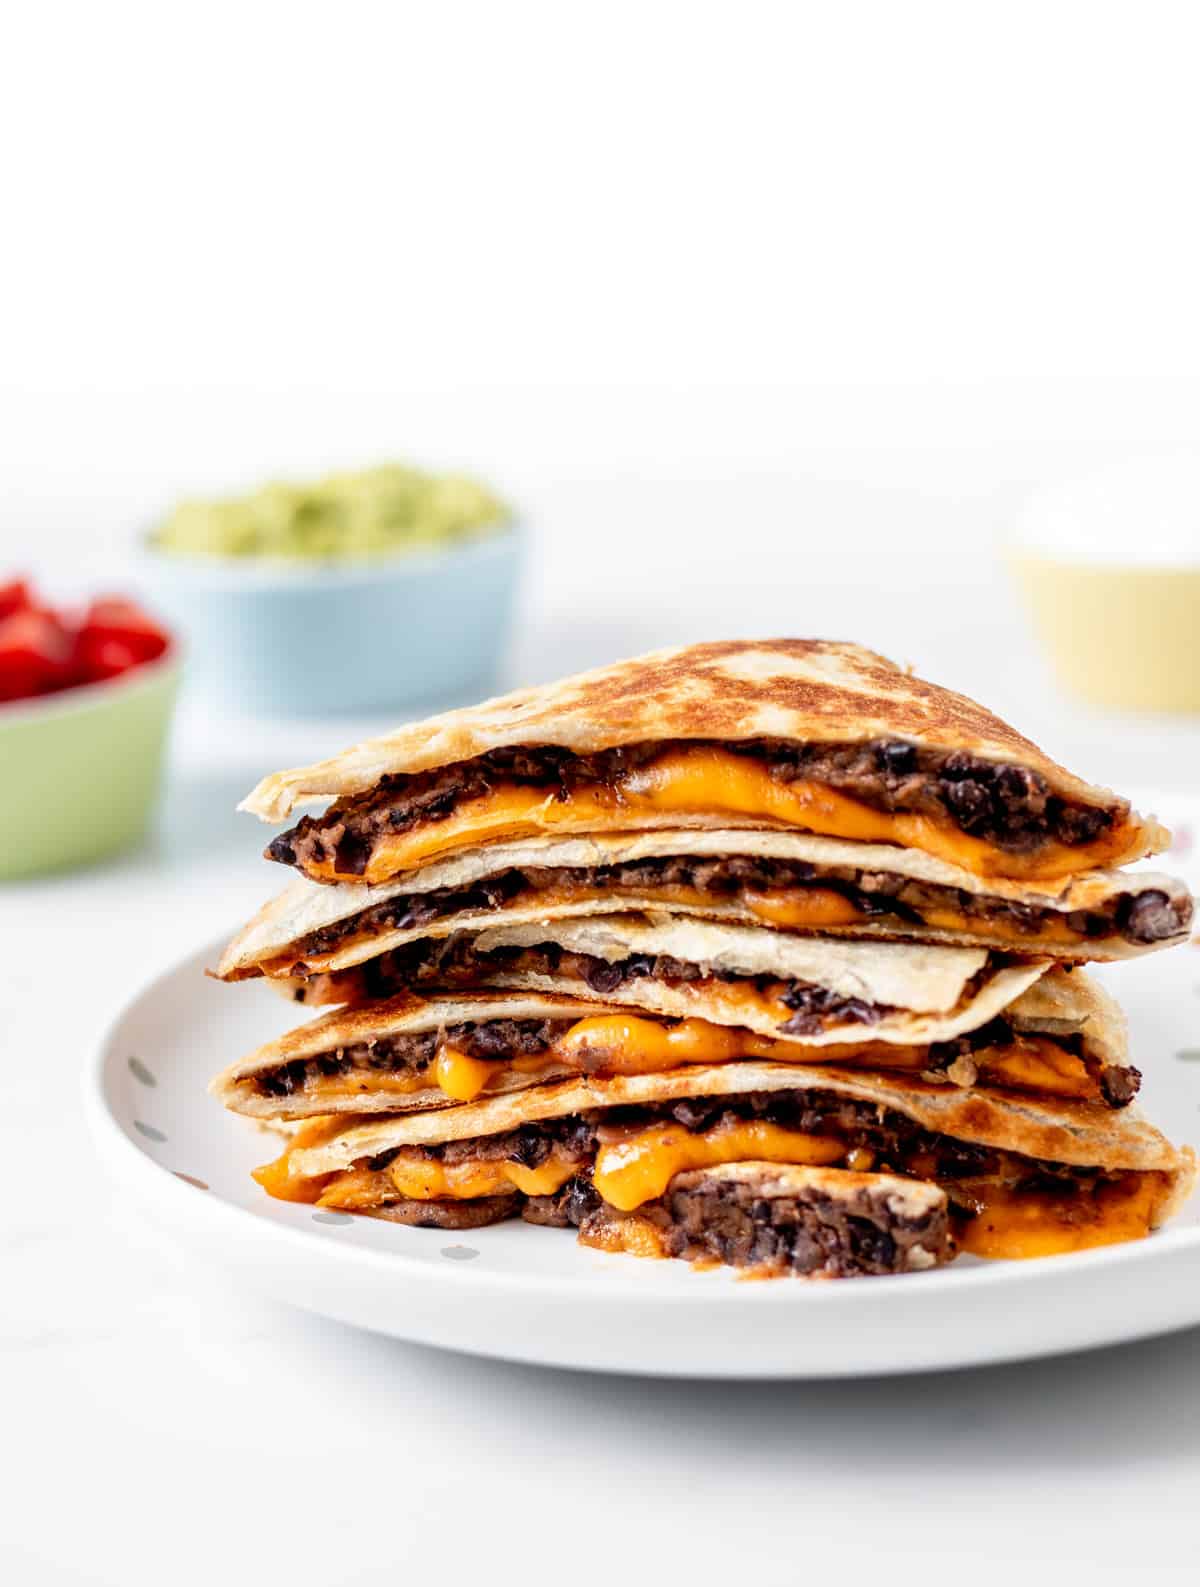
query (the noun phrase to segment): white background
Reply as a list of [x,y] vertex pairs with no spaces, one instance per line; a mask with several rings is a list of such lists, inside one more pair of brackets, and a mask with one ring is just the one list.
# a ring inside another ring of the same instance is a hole
[[[478,467],[523,505],[539,541],[507,672],[529,680],[661,641],[716,633],[815,632],[863,639],[985,698],[1101,781],[1191,784],[1200,761],[1194,727],[1108,721],[1064,703],[1034,648],[994,547],[1029,485],[1129,451],[1194,442],[1200,417],[1194,9],[1167,5],[529,5],[54,5],[8,13],[0,46],[0,557],[69,584],[118,577],[131,535],[177,493],[395,455]],[[273,756],[306,758],[342,742],[336,726],[253,730],[188,710],[160,841],[133,861],[1,897],[5,1207],[0,1319],[6,1421],[0,1557],[14,1582],[385,1581],[400,1560],[445,1578],[653,1578],[795,1580],[802,1574],[1034,1571],[1188,1579],[1200,1448],[1198,1336],[1068,1362],[912,1382],[816,1388],[644,1387],[471,1363],[382,1343],[233,1297],[145,1243],[135,1212],[94,1176],[73,1103],[76,1071],[103,1013],[153,964],[233,922],[262,896],[256,832],[228,807]]]

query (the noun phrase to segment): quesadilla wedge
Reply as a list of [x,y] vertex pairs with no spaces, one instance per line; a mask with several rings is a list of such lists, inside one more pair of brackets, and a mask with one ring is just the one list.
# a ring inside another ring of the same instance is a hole
[[338,1008],[239,1059],[214,1081],[211,1090],[228,1108],[262,1119],[302,1119],[336,1114],[425,1111],[494,1095],[514,1093],[575,1074],[633,1075],[754,1058],[804,1065],[814,1063],[910,1073],[946,1087],[993,1087],[1125,1106],[1137,1091],[1141,1076],[1127,1061],[1123,1018],[1111,1000],[1085,977],[1054,972],[1029,986],[998,1013],[960,1035],[908,1043],[876,1040],[865,1034],[819,1046],[759,1034],[694,1015],[679,1019],[612,1004],[538,992],[500,992],[421,998],[407,994],[359,1008]]
[[[947,1194],[937,1185],[891,1175],[761,1162],[738,1162],[676,1175],[661,1198],[632,1212],[622,1212],[597,1197],[579,1221],[579,1243],[637,1255],[682,1258],[702,1267],[726,1265],[741,1269],[746,1276],[838,1278],[909,1273],[945,1264],[955,1256]],[[538,1221],[527,1202],[522,1212],[528,1221]]]
[[1092,872],[1065,882],[1036,886],[997,879],[986,881],[917,850],[847,842],[795,832],[719,829],[600,834],[570,838],[544,837],[470,850],[380,885],[316,885],[301,877],[262,910],[227,947],[215,974],[223,979],[309,975],[343,969],[426,936],[619,910],[684,914],[809,934],[983,946],[1071,961],[1120,959],[1185,940],[1192,918],[1192,899],[1181,882],[1157,873]]
[[1165,1221],[1185,1200],[1195,1180],[1195,1158],[1189,1149],[1178,1150],[1131,1109],[1117,1114],[1087,1103],[941,1089],[915,1078],[748,1061],[613,1078],[580,1077],[438,1111],[347,1124],[325,1118],[300,1127],[282,1156],[254,1176],[275,1197],[447,1229],[522,1214],[533,1221],[585,1227],[602,1203],[617,1214],[645,1217],[663,1210],[677,1176],[730,1164],[773,1164],[899,1176],[940,1187],[947,1195],[952,1233],[959,1248],[987,1257],[1041,1256],[1142,1237]]
[[980,705],[908,674],[883,657],[855,645],[814,639],[710,643],[660,652],[413,724],[318,764],[266,777],[241,806],[269,821],[284,820],[297,804],[333,798],[324,815],[306,818],[268,845],[267,854],[321,882],[380,882],[461,849],[540,834],[692,827],[796,828],[832,837],[915,848],[979,875],[1040,881],[1124,863],[1164,847],[1169,835],[1112,793],[1077,779]]
[[296,1001],[365,1003],[406,990],[495,987],[597,997],[680,1017],[694,1014],[771,1036],[833,1042],[868,1025],[881,1040],[947,1039],[991,1017],[1048,969],[1050,960],[1014,960],[990,950],[798,937],[763,928],[727,925],[687,917],[632,914],[546,920],[442,938],[424,938],[345,971],[273,985]]

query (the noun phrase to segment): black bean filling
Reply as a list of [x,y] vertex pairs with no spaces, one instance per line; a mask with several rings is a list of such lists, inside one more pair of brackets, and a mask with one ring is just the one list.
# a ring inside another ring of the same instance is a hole
[[[480,952],[470,935],[409,943],[356,967],[338,993],[359,1000],[385,998],[412,987],[476,987],[494,977],[526,971],[581,980],[599,996],[612,996],[628,982],[649,977],[669,985],[701,980],[710,975],[717,980],[746,982],[761,990],[770,989],[793,1013],[777,1027],[781,1037],[815,1034],[834,1024],[871,1026],[895,1010],[890,1005],[870,1004],[809,983],[711,970],[668,956],[632,955],[616,963],[564,950],[553,943]],[[929,1069],[945,1072],[959,1057],[968,1057],[983,1048],[1010,1045],[1016,1034],[1004,1019],[998,1018],[951,1041],[931,1044]],[[1104,1099],[1112,1107],[1124,1107],[1137,1095],[1141,1073],[1132,1065],[1089,1064]],[[1007,960],[993,953],[984,969],[966,983],[963,996],[968,1001],[982,982]],[[1057,1044],[1087,1059],[1081,1035],[1054,1037]]]
[[[1003,1049],[1018,1039],[1018,1033],[1006,1018],[998,1016],[983,1025],[950,1040],[929,1044],[926,1071],[931,1077],[946,1073],[961,1059],[969,1059],[984,1049]],[[1142,1078],[1141,1071],[1130,1065],[1106,1065],[1088,1059],[1082,1032],[1054,1036],[1055,1045],[1075,1055],[1085,1062],[1095,1079],[1104,1100],[1110,1107],[1120,1108],[1128,1105],[1138,1093]]]
[[928,914],[951,909],[982,929],[995,925],[1026,936],[1036,936],[1048,921],[1064,924],[1083,941],[1115,935],[1137,945],[1159,941],[1186,931],[1191,919],[1190,900],[1173,900],[1159,890],[1117,896],[1096,909],[1061,912],[1017,901],[983,897],[968,891],[850,867],[817,867],[805,861],[739,856],[716,858],[668,856],[595,867],[544,867],[507,870],[469,885],[402,895],[302,937],[290,951],[299,961],[330,952],[348,938],[417,929],[449,916],[484,913],[549,892],[561,893],[576,887],[621,898],[643,898],[665,888],[686,888],[718,904],[738,903],[744,893],[765,894],[814,884],[842,895],[865,920],[908,928],[924,926]]
[[[387,952],[361,966],[364,991],[368,997],[384,997],[409,987],[465,988],[519,973],[551,975],[582,981],[599,997],[610,996],[630,982],[648,979],[670,986],[707,980],[744,983],[772,994],[794,1012],[777,1027],[781,1035],[815,1034],[833,1023],[872,1025],[895,1010],[891,1005],[875,1004],[800,980],[714,969],[666,955],[631,954],[618,962],[566,950],[554,943],[481,950],[469,933],[442,939],[421,939]],[[975,982],[992,971],[990,966],[968,984],[965,994],[969,996]]]
[[1031,853],[1053,841],[1073,848],[1090,842],[1113,825],[1114,812],[1068,801],[1051,792],[1040,773],[1017,765],[990,762],[962,752],[935,750],[899,740],[874,740],[856,745],[802,744],[771,740],[637,744],[582,757],[558,745],[506,748],[429,772],[386,777],[369,793],[338,801],[319,817],[306,817],[267,846],[266,857],[299,867],[334,862],[340,875],[363,875],[379,837],[448,818],[459,804],[484,796],[498,784],[536,785],[565,800],[578,788],[617,787],[622,776],[673,747],[715,747],[762,761],[776,780],[785,784],[802,779],[822,783],[879,810],[925,813],[1017,855]]
[[919,1216],[897,1214],[890,1209],[887,1196],[876,1190],[858,1189],[845,1196],[832,1196],[812,1189],[800,1196],[759,1196],[752,1184],[726,1181],[672,1189],[642,1215],[658,1226],[668,1255],[690,1259],[714,1258],[727,1265],[839,1278],[899,1273],[949,1260],[953,1253],[948,1210],[941,1205]]
[[651,1105],[591,1110],[583,1114],[523,1124],[512,1131],[436,1145],[398,1148],[377,1155],[364,1166],[384,1171],[402,1152],[449,1166],[469,1162],[514,1162],[530,1169],[542,1166],[552,1154],[577,1161],[580,1184],[573,1189],[581,1207],[586,1206],[591,1165],[601,1145],[622,1139],[627,1132],[669,1122],[697,1134],[725,1124],[759,1120],[801,1133],[838,1138],[849,1151],[869,1151],[873,1173],[895,1172],[945,1184],[1001,1176],[1008,1182],[1032,1189],[1088,1188],[1105,1175],[1101,1170],[1039,1160],[975,1144],[925,1129],[903,1114],[882,1105],[844,1097],[832,1092],[755,1092],[736,1097],[695,1098]]
[[[531,1019],[501,1019],[482,1023],[466,1022],[435,1031],[397,1035],[345,1046],[312,1058],[294,1060],[254,1076],[251,1082],[259,1095],[281,1099],[301,1094],[327,1077],[377,1073],[424,1075],[433,1064],[439,1043],[443,1040],[474,1058],[499,1061],[545,1053],[575,1023],[571,1020]],[[951,1040],[929,1044],[923,1073],[932,1080],[943,1076],[962,1058],[970,1058],[983,1049],[1003,1050],[1019,1038],[1008,1019],[1000,1016]],[[1089,1064],[1106,1104],[1117,1109],[1128,1105],[1139,1092],[1142,1076],[1134,1066]],[[1088,1062],[1081,1033],[1054,1037],[1055,1044]],[[678,1021],[668,1019],[661,1022],[668,1028]]]
[[[811,1188],[797,1195],[761,1196],[753,1184],[728,1181],[690,1185],[686,1182],[672,1186],[662,1198],[639,1207],[636,1217],[656,1229],[666,1255],[692,1260],[712,1258],[732,1267],[839,1278],[906,1272],[949,1261],[954,1253],[948,1210],[944,1203],[917,1217],[893,1212],[886,1193],[862,1187],[836,1197]],[[584,1238],[603,1234],[623,1221],[601,1202],[581,1211],[577,1197],[561,1207],[561,1222],[577,1224]],[[536,1222],[560,1221],[546,1215],[532,1216],[528,1205],[522,1215]]]
[[431,1031],[398,1034],[343,1046],[325,1054],[292,1061],[252,1077],[258,1094],[279,1099],[301,1093],[324,1078],[378,1073],[423,1075],[433,1063],[439,1046],[444,1042],[477,1059],[504,1061],[521,1056],[535,1056],[548,1050],[573,1021],[542,1019],[501,1019],[482,1023],[466,1022]]
[[[872,1186],[831,1196],[811,1187],[796,1195],[762,1195],[754,1184],[731,1181],[690,1183],[684,1174],[659,1199],[641,1204],[634,1216],[656,1229],[666,1255],[694,1259],[713,1258],[735,1267],[837,1278],[907,1272],[953,1260],[958,1238],[976,1215],[969,1185],[964,1194],[948,1185],[948,1204],[917,1216],[894,1211],[886,1194]],[[585,1166],[555,1193],[542,1196],[487,1199],[476,1203],[420,1202],[398,1198],[402,1221],[444,1227],[476,1226],[518,1215],[536,1225],[579,1228],[582,1238],[603,1238],[625,1218],[602,1201]],[[1126,1177],[1026,1160],[1006,1153],[1009,1168],[1030,1170],[1011,1183],[1021,1191],[1087,1196],[1106,1183]],[[395,1216],[395,1208],[375,1208],[375,1216]],[[480,1209],[473,1217],[463,1208]]]

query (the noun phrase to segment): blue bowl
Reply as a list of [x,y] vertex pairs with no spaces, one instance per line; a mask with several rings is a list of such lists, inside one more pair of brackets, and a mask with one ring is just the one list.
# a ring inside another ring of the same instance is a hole
[[295,717],[384,712],[420,704],[481,697],[491,691],[510,625],[524,546],[524,533],[513,527],[446,551],[411,553],[370,561],[293,566],[142,550],[137,573],[149,600],[189,642],[189,681],[211,701],[251,714]]

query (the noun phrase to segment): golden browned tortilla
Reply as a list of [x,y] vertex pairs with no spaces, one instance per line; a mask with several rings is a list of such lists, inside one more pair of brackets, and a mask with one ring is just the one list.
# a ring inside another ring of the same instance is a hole
[[914,676],[883,656],[856,644],[810,639],[719,641],[660,651],[551,683],[521,690],[396,730],[324,761],[265,777],[240,807],[273,822],[284,819],[298,803],[366,792],[385,775],[410,774],[472,758],[500,746],[554,744],[584,753],[650,740],[684,739],[746,740],[759,738],[842,743],[893,737],[1030,767],[1060,794],[1110,809],[1124,805],[1110,791],[1079,780],[990,711],[966,697]]
[[[889,1240],[903,1232],[873,1194],[887,1189],[880,1180],[851,1217],[867,1217],[876,1232],[860,1247],[844,1196],[822,1198],[828,1218],[797,1205],[774,1209],[746,1187],[773,1165],[901,1177],[938,1186],[947,1198],[936,1246],[942,1260],[954,1254],[946,1236],[974,1255],[992,1258],[1042,1257],[1145,1237],[1169,1218],[1190,1194],[1197,1173],[1193,1151],[1176,1148],[1132,1109],[1116,1114],[1093,1103],[983,1091],[951,1091],[907,1075],[808,1067],[757,1060],[634,1075],[571,1078],[438,1111],[368,1122],[318,1118],[303,1126],[279,1159],[255,1171],[256,1181],[272,1196],[441,1229],[473,1227],[518,1215],[536,1223],[578,1227],[582,1241],[644,1255],[689,1255],[743,1264],[786,1256],[791,1271],[821,1271],[807,1235],[833,1260],[826,1276],[895,1270]],[[697,1184],[689,1174],[739,1164],[743,1170]]]
[[[1162,873],[1099,871],[1042,885],[982,877],[919,851],[776,830],[692,830],[529,838],[470,849],[375,886],[352,883],[321,885],[301,877],[262,908],[225,949],[216,972],[220,979],[291,975],[299,961],[311,972],[345,968],[417,939],[554,917],[662,909],[751,925],[766,922],[785,930],[810,930],[824,936],[908,940],[954,945],[981,945],[1069,960],[1104,960],[1128,957],[1186,939],[1192,904],[1183,883]],[[700,892],[675,886],[614,889],[611,878],[616,868],[675,859],[697,866],[728,860],[812,868],[811,886],[804,890]],[[882,912],[857,918],[829,892],[829,878],[874,878],[881,875],[922,888],[937,904],[919,924],[907,914]],[[1179,932],[1156,940],[1137,940],[1116,930],[1077,932],[1071,917],[1113,914],[1124,898],[1159,894],[1181,922]],[[396,925],[407,902],[419,905],[431,894],[462,897],[459,905],[419,924]],[[480,885],[515,877],[528,878],[530,885],[499,906],[479,902]],[[1043,929],[1013,923],[1012,904],[1044,915]],[[995,918],[963,911],[962,896],[997,904]],[[807,926],[802,906],[811,900]]]
[[[1093,981],[1055,971],[1036,982],[1003,1009],[1003,1029],[966,1039],[956,1060],[915,1039],[907,1045],[881,1040],[871,1028],[849,1031],[837,1045],[764,1037],[744,1028],[713,1022],[719,1008],[675,1020],[637,1006],[541,991],[486,991],[421,998],[405,992],[388,1000],[332,1010],[237,1060],[209,1088],[229,1108],[254,1117],[295,1119],[337,1114],[425,1111],[500,1093],[522,1091],[575,1072],[629,1074],[755,1058],[805,1065],[821,1064],[918,1073],[943,1085],[1004,1087],[1068,1097],[1110,1096],[1113,1085],[1137,1078],[1126,1066],[1125,1023],[1119,1009]],[[513,1022],[533,1032],[523,1044]]]
[[308,1119],[333,1115],[417,1112],[528,1089],[575,1074],[637,1074],[752,1059],[920,1074],[941,1086],[994,1087],[1066,1098],[1104,1098],[1112,1106],[1125,1105],[1137,1088],[1137,1072],[1126,1067],[1124,1016],[1102,990],[1079,974],[1050,973],[1005,1007],[999,1024],[944,1051],[928,1044],[881,1041],[869,1029],[831,1046],[763,1036],[695,1014],[682,1020],[614,1003],[545,992],[480,992],[419,998],[408,993],[354,1008],[338,1008],[267,1043],[218,1075],[210,1089],[229,1108],[258,1119]]
[[[875,653],[855,645],[816,639],[716,642],[663,651],[413,724],[314,765],[267,776],[241,806],[267,820],[283,820],[297,804],[334,798],[358,822],[353,806],[386,779],[411,778],[519,747],[550,747],[579,756],[636,746],[663,753],[571,789],[498,781],[413,820],[372,827],[367,855],[355,827],[356,856],[329,851],[289,859],[317,881],[361,880],[373,884],[468,847],[541,834],[653,828],[796,827],[830,836],[919,848],[980,874],[1046,879],[1125,862],[1162,847],[1168,837],[1158,825],[1131,812],[1127,802],[1072,775],[985,708],[962,696],[915,677]],[[925,810],[870,801],[834,787],[829,776],[775,780],[757,751],[736,757],[726,747],[750,742],[805,747],[896,744],[1013,768],[1013,778],[1035,777],[1042,792],[1073,812],[1070,823],[1030,836],[1026,827],[1000,841],[936,804]],[[388,802],[401,796],[388,785]]]
[[770,1092],[823,1092],[874,1104],[901,1114],[927,1130],[975,1144],[1054,1163],[1116,1171],[1158,1171],[1173,1175],[1180,1196],[1190,1190],[1195,1166],[1190,1150],[1178,1150],[1132,1107],[1116,1113],[1091,1104],[939,1088],[915,1078],[762,1062],[697,1067],[657,1074],[603,1078],[574,1078],[445,1110],[346,1125],[320,1143],[293,1154],[296,1172],[317,1177],[404,1145],[434,1145],[507,1132],[529,1122],[567,1117],[597,1109]]

